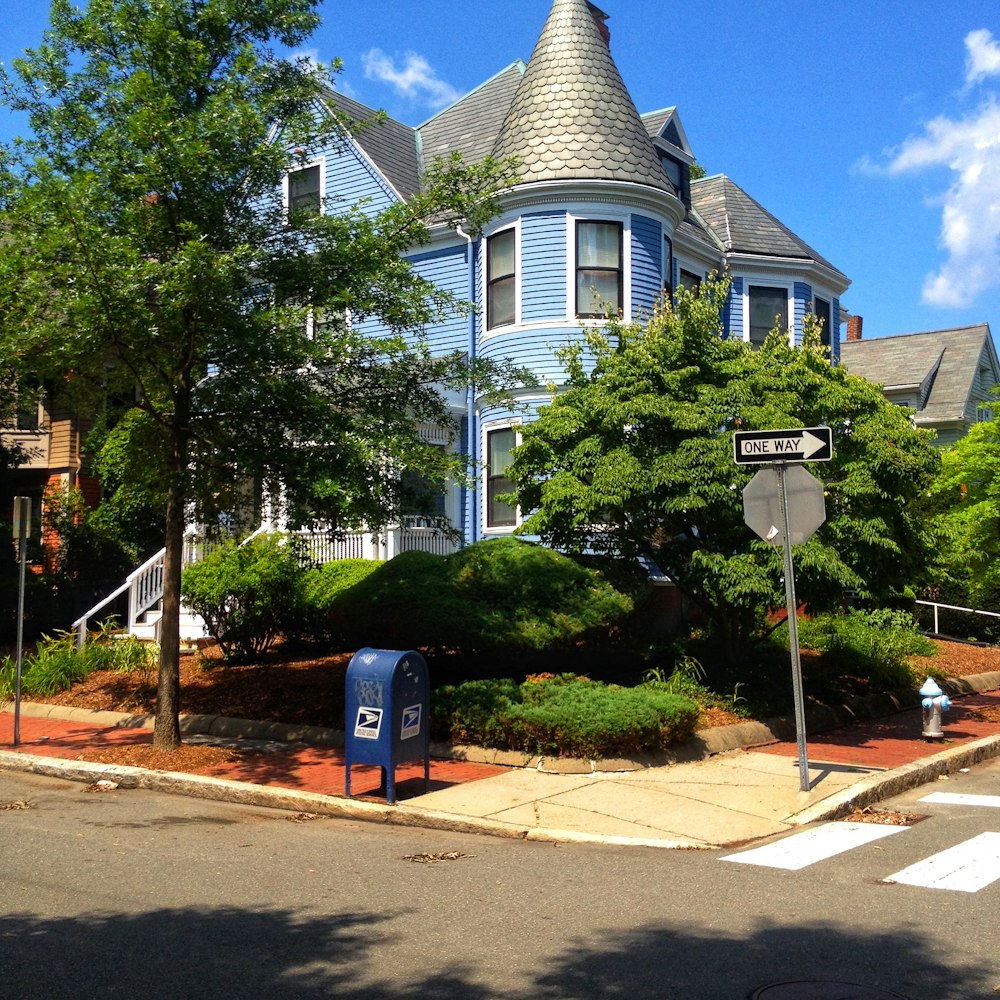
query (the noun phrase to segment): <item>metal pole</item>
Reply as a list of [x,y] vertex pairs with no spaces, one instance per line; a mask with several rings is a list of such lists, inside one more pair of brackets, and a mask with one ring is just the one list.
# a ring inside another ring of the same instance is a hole
[[[16,659],[15,702],[13,740],[13,745],[17,747],[20,743],[20,713],[24,612],[25,578],[27,547],[27,519],[24,515],[24,504],[19,522],[19,584]],[[16,498],[15,503],[21,503],[24,498]]]
[[784,570],[794,700],[800,781],[800,791],[809,791],[810,785],[807,751],[803,691],[797,619],[797,604],[795,591],[784,466],[778,463],[775,467],[777,473],[779,489],[779,504],[782,518]]

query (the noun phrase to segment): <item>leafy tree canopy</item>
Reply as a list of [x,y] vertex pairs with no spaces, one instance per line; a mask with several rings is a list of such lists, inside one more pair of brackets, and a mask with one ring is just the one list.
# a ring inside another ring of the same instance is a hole
[[[169,746],[179,741],[176,698],[177,621],[183,528],[193,510],[205,521],[245,500],[245,482],[280,482],[299,508],[336,526],[386,523],[398,501],[397,476],[385,474],[388,455],[404,468],[434,461],[416,430],[421,421],[449,422],[441,387],[464,386],[475,376],[487,388],[514,372],[471,372],[463,356],[435,358],[406,336],[459,304],[418,277],[402,255],[427,240],[429,219],[476,229],[495,209],[495,196],[511,179],[511,164],[442,162],[427,170],[420,195],[386,210],[328,203],[322,214],[288,216],[282,200],[282,177],[311,153],[346,143],[347,124],[331,109],[329,72],[321,66],[277,58],[270,46],[300,47],[318,23],[316,0],[93,0],[83,9],[55,0],[44,40],[0,75],[0,95],[8,107],[27,114],[31,136],[0,152],[0,189],[4,250],[0,263],[0,358],[37,376],[63,380],[95,411],[109,399],[135,408],[113,445],[120,468],[145,469],[143,476],[122,476],[157,493],[164,506],[167,553],[157,742]],[[390,334],[366,339],[356,329],[370,316]]]
[[531,512],[522,529],[563,550],[619,553],[626,557],[651,556],[708,619],[733,663],[762,623],[766,611],[784,604],[781,551],[756,538],[743,521],[742,491],[756,470],[734,465],[732,431],[826,425],[834,430],[835,459],[808,467],[825,483],[827,524],[795,553],[798,595],[815,607],[831,606],[848,587],[869,598],[884,597],[915,581],[926,559],[927,537],[911,506],[936,471],[938,458],[923,432],[914,429],[907,412],[887,402],[876,387],[831,362],[820,341],[818,320],[809,318],[802,346],[790,347],[787,331],[774,330],[760,349],[721,337],[721,316],[728,294],[728,280],[706,282],[698,297],[682,289],[643,324],[611,323],[606,331],[592,334],[586,348],[567,348],[568,386],[523,432],[511,471],[520,508]]
[[1000,450],[1000,418],[975,423],[967,434],[941,453],[941,468],[929,491],[927,506],[938,535],[940,556],[934,582],[946,589],[944,600],[954,603],[968,602],[975,607],[995,609],[1000,595]]

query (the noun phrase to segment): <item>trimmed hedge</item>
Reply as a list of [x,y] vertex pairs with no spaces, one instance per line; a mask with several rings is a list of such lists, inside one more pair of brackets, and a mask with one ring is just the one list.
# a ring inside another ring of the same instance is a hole
[[378,645],[394,648],[459,649],[464,653],[491,651],[514,653],[571,649],[588,638],[608,635],[633,611],[633,600],[613,587],[602,574],[552,550],[516,539],[508,538],[481,541],[445,558],[418,551],[400,554],[330,602],[330,626],[343,634],[348,645]]
[[530,753],[598,758],[659,750],[692,734],[700,711],[695,701],[648,686],[626,688],[562,674],[554,678],[530,679],[518,686],[508,679],[472,681],[435,690],[432,700],[432,728],[438,738]]

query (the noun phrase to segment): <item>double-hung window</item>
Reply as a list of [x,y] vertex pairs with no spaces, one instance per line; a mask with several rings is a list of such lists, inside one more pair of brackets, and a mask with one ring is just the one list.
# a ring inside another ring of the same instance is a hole
[[486,438],[486,528],[514,527],[517,523],[517,513],[514,507],[498,499],[500,495],[513,492],[513,484],[507,473],[512,462],[512,451],[517,442],[515,428],[509,427],[486,432]]
[[788,326],[788,295],[787,288],[751,285],[748,292],[749,302],[749,340],[755,347],[759,347],[776,324],[780,330],[786,330]]
[[290,171],[287,176],[287,209],[289,218],[320,214],[322,202],[321,177],[321,169],[319,164],[314,164]]
[[829,348],[832,344],[831,311],[831,303],[827,300],[816,297],[813,308],[815,317],[822,322],[821,337],[821,343]]
[[487,239],[487,329],[513,324],[516,320],[516,238],[514,229],[507,229]]
[[578,221],[576,225],[576,315],[580,318],[602,318],[609,315],[621,316],[623,307],[623,225],[619,222]]

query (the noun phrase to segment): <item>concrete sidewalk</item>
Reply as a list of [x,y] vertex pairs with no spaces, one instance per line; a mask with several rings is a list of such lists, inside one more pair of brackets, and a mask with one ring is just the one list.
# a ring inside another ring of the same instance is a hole
[[320,814],[529,839],[694,848],[728,846],[766,837],[808,822],[837,816],[1000,753],[1000,673],[962,680],[961,690],[972,692],[955,701],[946,716],[944,745],[922,741],[919,708],[841,727],[808,740],[810,791],[801,792],[795,740],[775,740],[767,726],[751,724],[703,733],[687,754],[711,754],[697,760],[589,762],[540,759],[468,748],[432,760],[430,790],[424,793],[422,765],[403,765],[395,772],[400,803],[391,807],[377,796],[378,768],[356,766],[352,771],[353,799],[344,798],[344,760],[337,733],[236,720],[185,718],[185,742],[205,741],[237,746],[245,753],[205,775],[170,773],[80,761],[79,756],[112,744],[150,742],[149,719],[41,705],[22,705],[20,747],[12,748],[13,716],[9,706],[0,716],[0,799],[5,768],[91,782],[106,778],[122,788],[146,786],[183,794]]

